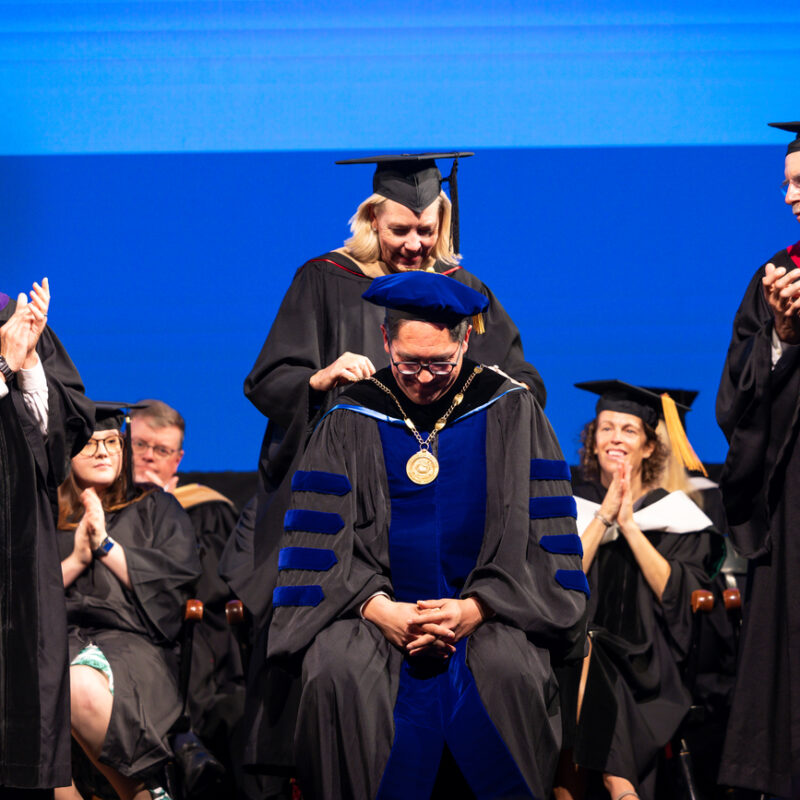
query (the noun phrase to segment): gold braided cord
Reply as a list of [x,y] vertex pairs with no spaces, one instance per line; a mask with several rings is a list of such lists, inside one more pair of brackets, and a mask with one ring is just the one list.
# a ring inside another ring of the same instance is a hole
[[661,398],[665,423],[673,452],[680,460],[686,469],[692,471],[699,471],[708,478],[707,471],[692,447],[681,422],[675,401],[666,393],[662,393]]
[[433,430],[428,435],[427,439],[423,440],[411,419],[407,416],[398,400],[391,391],[382,383],[373,376],[368,379],[373,382],[389,396],[394,401],[403,417],[405,423],[418,441],[422,450],[428,450],[436,436],[445,425],[450,415],[453,411],[462,401],[465,392],[475,377],[477,375],[483,371],[483,367],[479,365],[474,368],[472,373],[466,381],[459,392],[455,396],[453,402],[449,408],[436,423]]

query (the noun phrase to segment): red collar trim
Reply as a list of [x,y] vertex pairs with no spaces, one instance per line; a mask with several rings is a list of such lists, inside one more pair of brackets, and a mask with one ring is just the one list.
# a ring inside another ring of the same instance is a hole
[[317,262],[325,262],[333,265],[340,269],[345,271],[351,274],[361,277],[368,277],[361,272],[353,270],[338,263],[330,259],[322,258],[318,258],[316,259],[312,259],[312,261]]
[[[351,274],[361,277],[368,278],[364,273],[355,271],[336,262],[330,259],[322,258],[311,259],[315,262],[324,262],[329,263]],[[438,274],[449,275],[463,268],[459,265],[455,266]],[[800,253],[799,249],[798,253]]]
[[796,267],[800,268],[800,242],[798,242],[787,248],[788,255],[794,263]]

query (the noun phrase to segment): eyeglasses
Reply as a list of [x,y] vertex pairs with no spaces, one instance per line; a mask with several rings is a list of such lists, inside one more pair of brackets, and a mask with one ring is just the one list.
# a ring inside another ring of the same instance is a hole
[[789,190],[790,186],[796,190],[800,190],[800,178],[793,178],[782,181],[784,182],[781,185],[781,191],[784,197],[786,196]]
[[154,457],[158,459],[166,459],[178,452],[180,450],[168,448],[162,445],[153,445],[141,439],[132,439],[132,448],[134,452],[140,454],[145,453],[149,450],[152,449]]
[[91,438],[81,450],[78,455],[82,457],[93,457],[98,453],[101,443],[104,447],[106,452],[110,455],[115,455],[121,453],[123,449],[123,441],[122,437],[117,435],[101,439]]
[[455,361],[428,362],[418,361],[405,361],[397,362],[390,358],[392,364],[398,371],[401,375],[418,375],[424,369],[428,371],[434,376],[445,376],[451,374],[454,369],[457,365],[461,353],[462,345],[461,343],[455,356]]

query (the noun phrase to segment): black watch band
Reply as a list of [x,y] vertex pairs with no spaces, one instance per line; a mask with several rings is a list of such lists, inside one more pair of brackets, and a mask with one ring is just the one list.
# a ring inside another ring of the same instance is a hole
[[107,535],[97,548],[93,552],[93,557],[101,559],[105,557],[116,543]]
[[0,354],[0,373],[2,373],[5,378],[6,383],[10,383],[13,378],[15,374],[4,357]]

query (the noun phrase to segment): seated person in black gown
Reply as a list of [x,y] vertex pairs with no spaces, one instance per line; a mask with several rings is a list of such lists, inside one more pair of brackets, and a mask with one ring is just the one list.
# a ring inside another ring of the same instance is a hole
[[[391,365],[349,389],[319,425],[292,480],[292,501],[285,523],[269,641],[269,660],[301,664],[299,705],[294,728],[287,732],[304,798],[429,798],[442,760],[451,754],[469,787],[456,797],[544,798],[549,796],[560,744],[561,727],[553,662],[569,653],[582,657],[585,639],[586,579],[581,567],[567,467],[554,434],[533,393],[494,370],[466,357],[473,341],[467,318],[486,306],[484,295],[441,276],[418,272],[377,278],[363,297],[387,309],[382,338]],[[266,697],[269,709],[283,698]]]
[[584,796],[587,770],[600,774],[611,800],[653,799],[658,755],[674,734],[690,706],[690,695],[681,682],[680,664],[688,653],[692,621],[690,599],[692,590],[708,587],[724,555],[724,545],[699,507],[682,491],[669,492],[659,487],[668,452],[656,431],[659,415],[666,411],[673,443],[683,433],[673,426],[678,415],[674,403],[645,390],[617,381],[599,381],[577,386],[599,394],[596,418],[583,429],[582,480],[573,484],[578,512],[578,528],[583,544],[583,565],[592,591],[588,606],[590,650],[581,670],[567,670],[560,674],[565,721],[565,748],[556,793],[558,800],[577,800]]
[[[129,492],[124,460],[124,441],[121,434],[122,414],[99,412],[93,437],[72,462],[72,473],[59,490],[59,548],[66,598],[70,662],[71,721],[73,737],[123,800],[165,797],[154,776],[171,754],[166,735],[183,707],[178,689],[176,638],[180,630],[184,605],[200,574],[195,537],[189,519],[173,496],[161,491]],[[74,785],[56,791],[56,800],[78,800],[80,796]]]
[[189,706],[193,729],[215,754],[227,759],[231,731],[242,714],[244,699],[243,673],[239,649],[226,621],[225,604],[230,597],[230,590],[219,574],[219,559],[237,519],[236,509],[232,501],[211,487],[196,483],[179,483],[178,468],[184,455],[185,421],[179,412],[159,399],[140,400],[131,413],[131,436],[134,476],[136,483],[159,486],[176,498],[191,519],[198,542],[202,574],[194,595],[204,603],[203,624],[194,632],[189,695]]

